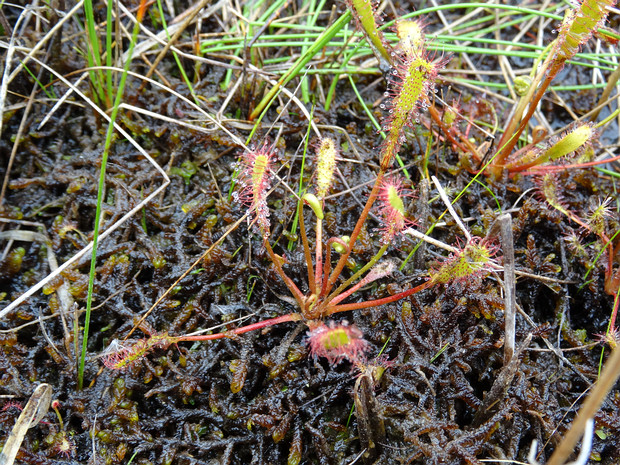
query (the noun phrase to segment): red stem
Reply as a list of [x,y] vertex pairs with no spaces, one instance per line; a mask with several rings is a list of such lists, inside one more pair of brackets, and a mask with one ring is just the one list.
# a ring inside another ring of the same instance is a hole
[[337,295],[329,301],[329,306],[336,305],[340,302],[345,299],[358,290],[363,286],[363,285],[368,284],[361,280],[346,291],[341,293]]
[[[435,106],[432,104],[429,108],[429,113],[433,121],[440,127],[443,132],[437,134],[443,135],[453,144],[465,153],[470,152],[478,162],[481,158],[478,153],[477,149],[474,144],[465,137],[458,128],[454,128],[454,132],[461,139],[462,143],[457,140],[451,132],[449,128],[444,124]],[[429,129],[431,129],[431,125],[429,123]]]
[[[501,144],[499,151],[491,165],[497,169],[501,169],[505,163],[508,156],[518,141],[521,134],[528,124],[538,104],[551,82],[554,76],[549,74],[545,79],[530,102],[526,115],[522,118],[521,122],[516,130],[509,138],[503,146]],[[500,139],[500,145],[502,142]]]
[[194,341],[202,341],[220,339],[229,337],[232,335],[237,335],[256,330],[275,325],[286,322],[300,321],[304,318],[298,313],[292,313],[286,315],[264,320],[226,332],[207,335],[183,336],[174,337],[175,342]]
[[[341,239],[336,237],[333,237],[328,240],[327,244],[325,261],[324,270],[324,274],[328,276],[331,271],[331,251],[334,243],[341,245],[345,250],[349,250],[349,245]],[[323,298],[327,295],[327,280],[325,280],[322,287],[320,297]]]
[[618,308],[618,307],[620,303],[620,298],[617,292],[614,301],[614,307],[610,319],[609,334],[614,334],[615,332],[615,324],[617,316]]
[[619,155],[612,158],[601,160],[583,163],[574,164],[570,165],[559,165],[540,167],[536,168],[533,170],[523,173],[527,175],[534,175],[549,172],[562,171],[567,169],[576,168],[585,168],[614,162],[620,160],[620,155]]
[[620,285],[620,267],[613,274],[613,271],[609,272],[605,279],[605,290],[608,294],[613,295],[617,295],[619,291]]
[[613,270],[614,252],[613,240],[616,235],[612,236],[612,239],[609,239],[605,233],[601,233],[600,237],[604,244],[603,249],[608,248],[608,259],[607,268],[605,274],[605,290],[608,294],[613,295],[617,295],[620,285],[620,268],[616,271],[615,275]]
[[340,305],[329,307],[325,313],[327,315],[340,312],[361,309],[383,305],[397,301],[421,291],[428,288],[434,283],[430,280],[414,288],[393,295],[385,298],[348,304]]
[[[314,276],[314,272],[311,255],[311,252],[307,235],[303,215],[303,207],[304,203],[303,199],[300,203],[299,208],[300,229],[305,258],[307,266],[308,278],[309,289],[312,294],[316,294],[317,290],[316,282]],[[317,269],[318,267],[318,261],[317,263]]]
[[278,274],[285,283],[291,293],[295,298],[300,308],[303,312],[305,308],[305,297],[293,281],[285,274],[283,270],[280,262],[282,258],[276,255],[268,241],[268,237],[265,237],[263,242],[269,255],[271,260],[275,267]]
[[354,244],[367,218],[371,208],[378,195],[379,190],[385,171],[381,169],[376,179],[375,183],[362,212],[350,237],[346,253],[342,254],[335,268],[331,274],[327,283],[322,292],[322,296],[330,292],[333,286],[340,275],[351,253]]

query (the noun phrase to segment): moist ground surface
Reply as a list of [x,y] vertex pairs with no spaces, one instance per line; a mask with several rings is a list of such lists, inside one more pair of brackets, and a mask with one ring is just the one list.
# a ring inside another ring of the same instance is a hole
[[[574,417],[581,397],[596,379],[603,346],[589,344],[606,331],[614,299],[604,291],[605,260],[596,260],[596,240],[540,198],[536,182],[528,176],[474,181],[469,159],[433,133],[428,169],[453,197],[469,186],[454,206],[472,233],[484,238],[501,211],[512,212],[516,269],[546,278],[519,277],[516,300],[527,317],[517,315],[517,346],[532,335],[503,397],[483,412],[483,401],[503,367],[504,305],[499,274],[434,287],[397,303],[336,315],[362,330],[371,361],[381,353],[386,371],[374,384],[345,361],[334,363],[308,354],[306,325],[293,322],[209,343],[183,343],[155,350],[123,372],[107,369],[98,356],[115,340],[123,340],[162,294],[168,294],[129,337],[129,341],[162,331],[176,336],[227,323],[227,329],[296,311],[262,244],[262,238],[244,222],[232,227],[246,212],[233,198],[235,164],[242,150],[233,139],[180,98],[138,79],[129,79],[123,101],[171,119],[167,121],[124,108],[118,121],[171,177],[168,187],[129,218],[121,218],[163,183],[163,176],[122,135],[114,140],[107,165],[101,229],[119,226],[99,243],[83,390],[77,388],[78,333],[83,329],[91,254],[87,254],[0,321],[0,394],[8,396],[0,413],[0,434],[7,438],[26,401],[39,383],[50,383],[63,425],[52,411],[26,434],[16,463],[179,464],[346,464],[356,460],[386,464],[472,464],[488,458],[526,460],[533,439],[543,448],[538,459],[543,464]],[[102,147],[107,123],[74,95],[38,130],[54,103],[36,84],[33,75],[60,96],[67,90],[46,70],[34,64],[10,84],[0,143],[0,176],[9,180],[2,204],[2,255],[0,267],[0,307],[5,307],[74,255],[92,239]],[[350,235],[377,173],[379,138],[346,78],[340,80],[329,112],[318,96],[312,116],[323,135],[334,136],[342,147],[340,171],[326,204],[325,237]],[[289,189],[310,182],[315,162],[302,158],[309,121],[284,95],[267,113],[250,143],[276,142],[278,176],[269,199],[272,246],[286,258],[285,272],[307,292],[305,260],[296,237],[290,233],[298,204]],[[181,59],[202,109],[219,117],[233,134],[245,141],[253,126],[246,118],[267,87],[258,75],[234,67],[231,86],[240,79],[239,87],[221,90],[229,61],[208,56],[222,65]],[[462,246],[466,238],[448,215],[434,188],[423,180],[421,165],[431,132],[422,123],[408,138],[400,154],[410,176],[406,186],[417,193],[405,199],[409,214],[422,232],[438,222],[430,235],[448,244]],[[383,297],[424,282],[427,270],[445,259],[447,252],[405,237],[390,247],[387,255],[403,268],[350,297],[351,302]],[[556,181],[565,205],[582,216],[616,190],[613,178],[591,169],[558,173]],[[612,465],[620,454],[620,392],[615,389],[597,414],[592,460]],[[436,86],[444,99],[460,96],[463,115],[491,123],[509,112],[509,104],[449,82],[449,70]],[[69,22],[41,57],[63,76],[87,66],[75,49],[84,46],[75,22]],[[379,72],[351,76],[375,117],[379,119],[386,80]],[[374,210],[351,257],[362,265],[382,246]],[[181,95],[192,98],[171,55],[166,55],[155,75]],[[554,128],[566,125],[566,112],[551,98],[542,103]],[[598,96],[581,93],[563,97],[579,112],[593,108]],[[222,32],[226,24],[219,12],[200,24],[203,33]],[[589,251],[579,256],[563,239],[575,230]],[[312,92],[318,95],[332,83],[330,78],[309,79]],[[261,56],[246,56],[255,64],[289,50],[261,49]],[[484,56],[476,63],[480,70],[497,69],[497,58]],[[131,69],[143,75],[149,69],[145,60],[137,57]],[[19,10],[3,6],[8,22],[14,24]],[[619,223],[615,209],[607,227],[616,232]],[[472,128],[471,139],[482,145],[485,135]],[[8,172],[9,160],[17,133],[21,137]],[[171,120],[190,122],[204,131],[177,125]],[[41,37],[33,31],[22,39],[35,42]],[[314,218],[306,208],[305,225],[314,225]],[[93,89],[82,83],[77,87],[90,96]],[[34,87],[33,106],[24,107]],[[458,55],[447,67],[461,67]],[[319,24],[328,25],[328,14],[320,16]],[[413,6],[398,4],[398,11],[409,11]],[[156,31],[152,15],[144,23]],[[182,44],[191,50],[190,33]],[[544,339],[561,352],[549,351]],[[292,15],[298,4],[283,11]]]

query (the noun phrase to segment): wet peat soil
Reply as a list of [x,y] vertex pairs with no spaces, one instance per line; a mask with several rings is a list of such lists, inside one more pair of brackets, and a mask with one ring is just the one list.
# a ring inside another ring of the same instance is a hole
[[[544,447],[537,460],[544,463],[572,421],[582,396],[597,376],[602,345],[584,347],[606,330],[613,299],[604,292],[602,259],[583,279],[596,254],[578,256],[562,238],[579,227],[538,198],[531,178],[485,179],[471,185],[455,206],[473,234],[485,236],[498,215],[498,207],[512,212],[517,269],[551,279],[518,278],[516,300],[531,320],[517,316],[517,346],[530,334],[534,335],[502,400],[483,413],[480,406],[503,366],[503,300],[497,276],[436,287],[384,307],[336,315],[362,330],[372,358],[382,351],[390,365],[373,390],[346,361],[335,364],[309,356],[304,324],[290,323],[228,339],[175,346],[153,352],[125,372],[106,369],[98,356],[115,339],[123,339],[164,292],[173,288],[129,339],[156,332],[186,334],[252,314],[244,324],[295,311],[287,290],[272,267],[260,239],[244,223],[220,239],[245,212],[229,196],[239,149],[232,140],[176,97],[130,79],[124,100],[158,114],[212,128],[203,133],[124,110],[122,124],[170,175],[171,185],[99,243],[84,390],[77,390],[75,318],[83,325],[90,253],[0,321],[0,394],[7,396],[0,414],[0,436],[6,437],[35,386],[43,382],[51,384],[63,425],[52,411],[26,435],[17,461],[24,464],[73,463],[198,464],[335,464],[356,463],[471,464],[485,458],[526,460],[533,439]],[[31,108],[10,174],[2,209],[1,305],[2,309],[49,274],[51,254],[61,264],[75,255],[92,237],[101,152],[106,125],[87,106],[63,105],[41,130],[36,129],[52,106],[42,99]],[[378,138],[346,80],[341,80],[332,110],[315,109],[315,121],[343,145],[341,171],[328,204],[325,228],[330,237],[351,233],[376,172]],[[163,183],[162,176],[123,138],[115,140],[107,169],[103,231]],[[293,104],[279,113],[271,109],[253,141],[278,134],[279,176],[294,189],[299,185],[302,141],[308,127],[305,119]],[[423,128],[411,134],[401,152],[417,196],[408,198],[409,212],[424,232],[445,210],[434,189],[424,188],[419,169],[429,132]],[[297,203],[280,182],[270,197],[272,245],[289,260],[285,271],[302,286],[306,279],[303,254],[286,248]],[[354,296],[353,300],[382,297],[423,282],[426,270],[447,255],[441,249],[424,244],[402,270]],[[615,190],[610,179],[591,169],[558,175],[565,204],[580,214]],[[615,389],[598,412],[592,458],[611,465],[620,454],[620,390]],[[429,169],[454,196],[474,177],[450,145],[433,145]],[[24,114],[23,95],[29,95],[35,83],[24,72],[10,87],[9,102],[17,108],[6,115],[0,148],[0,177],[5,178],[13,138]],[[226,69],[203,64],[196,90],[206,111],[216,114],[227,94],[218,88]],[[507,113],[506,104],[459,89],[464,112],[482,120]],[[371,218],[356,247],[353,259],[362,264],[379,248],[378,222]],[[243,119],[264,88],[251,85],[235,94],[225,112]],[[367,102],[380,102],[386,85],[381,75],[355,78]],[[465,239],[451,219],[444,217],[431,236],[452,245]],[[157,68],[180,93],[190,97],[170,57]],[[401,264],[418,243],[406,238],[390,249],[388,255]],[[226,126],[244,141],[252,125],[237,122]],[[85,65],[55,60],[63,74]],[[562,357],[548,350],[543,339],[565,350]],[[303,181],[309,181],[314,163],[306,161]],[[67,454],[62,450],[63,428],[70,442]],[[202,29],[219,30],[219,23],[211,19]],[[192,269],[195,261],[213,244],[213,250]],[[456,92],[440,81],[440,93]],[[358,456],[374,444],[370,459]],[[71,40],[60,46],[71,57]],[[363,406],[353,413],[355,396]],[[584,236],[584,244],[595,243],[595,237]],[[485,136],[472,130],[479,144]],[[136,71],[146,72],[137,60]]]

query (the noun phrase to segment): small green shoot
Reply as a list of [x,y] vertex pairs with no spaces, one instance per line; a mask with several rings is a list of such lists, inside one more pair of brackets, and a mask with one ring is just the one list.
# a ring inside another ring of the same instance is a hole
[[258,279],[260,279],[260,277],[256,275],[250,275],[247,281],[246,286],[247,290],[246,297],[246,302],[250,302],[254,288]]
[[[178,55],[174,50],[172,53],[180,73],[192,96],[196,105],[200,106],[200,102],[193,88],[191,81],[188,77]],[[164,12],[161,0],[157,0],[157,6],[159,13],[159,18],[162,22],[162,24],[168,40],[172,39],[171,38],[170,34],[169,34]]]
[[303,54],[278,82],[259,103],[251,114],[249,119],[254,120],[260,116],[268,107],[280,91],[280,88],[285,85],[298,75],[301,71],[316,54],[327,45],[332,38],[351,20],[351,13],[348,11],[340,17],[318,37],[311,47]]
[[118,115],[128,73],[139,30],[139,26],[144,16],[147,6],[146,0],[141,0],[137,16],[138,20],[134,26],[128,53],[128,58],[121,76],[110,118],[110,120],[106,134],[105,143],[102,154],[99,182],[98,187],[92,250],[88,286],[87,301],[84,324],[82,335],[82,346],[79,360],[78,375],[78,389],[81,390],[83,386],[85,365],[89,331],[97,258],[97,251],[102,210],[103,199],[103,195],[105,191],[105,181],[107,162],[113,139],[114,129],[114,123]]
[[450,342],[448,342],[434,355],[433,356],[429,361],[430,364],[434,363],[441,355],[450,346]]
[[[299,182],[298,191],[298,195],[300,199],[303,195],[304,191],[303,182],[306,159],[310,135],[311,127],[313,127],[309,124],[305,135],[303,152],[301,162]],[[299,213],[299,208],[297,208],[291,227],[290,232],[293,236],[297,234],[297,227],[299,219],[298,215]],[[294,249],[296,241],[291,239],[290,239],[287,246],[288,250],[291,251]],[[313,105],[310,112],[311,118],[312,118],[314,114],[315,106]]]

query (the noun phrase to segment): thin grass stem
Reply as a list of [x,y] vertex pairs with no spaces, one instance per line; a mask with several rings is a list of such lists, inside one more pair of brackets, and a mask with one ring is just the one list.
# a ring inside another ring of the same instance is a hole
[[[84,7],[85,23],[87,31],[88,43],[89,47],[87,47],[86,56],[89,67],[92,68],[95,66],[101,67],[102,63],[98,37],[96,30],[93,5],[92,0],[84,0]],[[93,71],[91,74],[91,81],[96,92],[96,97],[99,103],[104,105],[106,108],[110,106],[109,95],[107,98],[103,89],[104,80],[100,71]]]
[[[112,42],[113,24],[113,16],[114,0],[108,0],[106,15],[106,37],[105,35],[106,51],[105,58],[107,67],[110,68],[112,65],[113,47]],[[105,80],[106,88],[106,93],[109,99],[113,94],[113,82],[111,69],[106,69],[106,76]],[[101,66],[101,63],[97,64]]]
[[[196,105],[201,106],[193,87],[191,81],[187,75],[183,66],[177,53],[173,49],[172,54],[180,73],[192,96]],[[160,19],[167,38],[170,42],[171,39],[162,5],[161,0],[157,0],[157,5],[160,16]]]
[[[304,173],[309,141],[310,137],[311,125],[308,125],[305,136],[304,141],[304,147],[301,162],[299,181],[298,191],[298,195],[299,199],[295,217],[293,219],[290,232],[294,235],[297,229],[297,224],[299,220],[300,211],[299,207],[303,202],[301,199],[303,195],[304,188],[303,185]],[[294,241],[289,239],[288,246],[288,250],[292,252],[294,245]],[[312,118],[314,114],[315,106],[313,105],[310,112]]]
[[105,181],[107,161],[113,138],[114,130],[114,123],[118,115],[127,77],[127,72],[129,68],[139,29],[138,24],[141,22],[146,9],[147,0],[141,0],[137,17],[139,21],[134,26],[128,54],[129,58],[125,64],[124,71],[121,76],[107,130],[104,147],[102,154],[101,164],[98,188],[91,258],[84,326],[82,334],[82,347],[79,361],[78,374],[78,389],[81,390],[83,386],[84,373],[89,331],[96,267],[97,251],[99,236],[103,198],[105,187]]
[[285,85],[291,80],[299,74],[306,65],[316,54],[321,49],[326,46],[336,33],[350,21],[352,14],[348,11],[343,15],[321,34],[305,54],[300,57],[293,66],[278,82],[259,103],[249,117],[250,120],[254,120],[268,107],[279,92],[280,88]]

